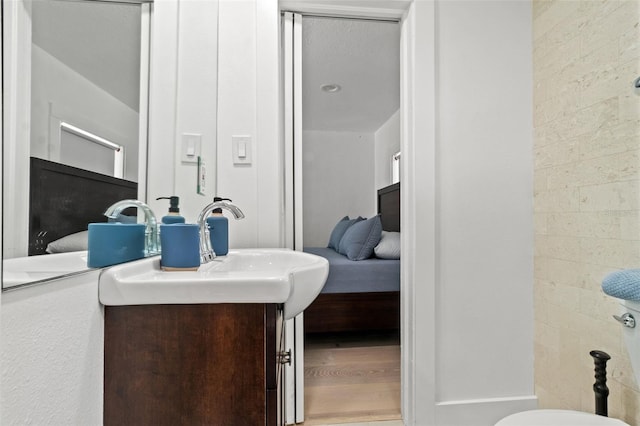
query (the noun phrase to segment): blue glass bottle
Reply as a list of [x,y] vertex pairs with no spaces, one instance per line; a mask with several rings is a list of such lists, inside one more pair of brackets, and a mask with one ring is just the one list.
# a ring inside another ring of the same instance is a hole
[[[207,220],[207,224],[209,229],[211,245],[214,251],[217,256],[225,256],[228,252],[228,219],[223,214],[222,209],[214,209],[211,215]],[[230,199],[218,197],[214,197],[214,201],[222,201],[224,200],[231,201]]]

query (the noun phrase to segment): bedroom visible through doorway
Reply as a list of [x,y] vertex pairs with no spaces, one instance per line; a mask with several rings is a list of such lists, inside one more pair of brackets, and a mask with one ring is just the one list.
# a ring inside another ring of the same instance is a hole
[[302,16],[300,49],[301,79],[297,97],[300,110],[296,118],[302,122],[293,154],[297,159],[294,186],[298,188],[295,204],[302,232],[296,236],[296,246],[330,259],[330,275],[324,290],[304,314],[304,424],[313,424],[400,419],[400,296],[399,232],[400,228],[400,183],[394,183],[393,163],[400,150],[399,94],[400,26],[397,22],[347,18]]

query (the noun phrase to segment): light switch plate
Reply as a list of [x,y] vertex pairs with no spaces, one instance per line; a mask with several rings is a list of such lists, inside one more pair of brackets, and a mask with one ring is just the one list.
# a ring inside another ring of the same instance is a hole
[[232,141],[233,163],[235,165],[250,165],[252,162],[252,145],[251,136],[245,135],[232,135]]

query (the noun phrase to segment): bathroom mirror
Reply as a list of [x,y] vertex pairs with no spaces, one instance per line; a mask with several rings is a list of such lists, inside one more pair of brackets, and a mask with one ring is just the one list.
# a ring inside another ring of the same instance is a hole
[[[3,289],[50,280],[88,269],[83,259],[58,257],[53,263],[46,253],[47,245],[72,232],[58,229],[56,224],[73,216],[76,222],[88,220],[81,213],[85,208],[112,198],[145,198],[148,106],[149,42],[151,2],[146,0],[2,0],[3,24]],[[58,249],[72,251],[75,241],[65,241]],[[39,208],[41,216],[34,216],[33,211]],[[49,227],[41,227],[46,218]]]

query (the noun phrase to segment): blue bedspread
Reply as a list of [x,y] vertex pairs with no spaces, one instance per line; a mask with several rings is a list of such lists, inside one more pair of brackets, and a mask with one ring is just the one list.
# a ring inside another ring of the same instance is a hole
[[400,260],[389,260],[373,258],[359,261],[352,261],[332,249],[317,247],[305,247],[302,251],[324,257],[328,260],[330,265],[329,274],[322,293],[343,293],[400,291]]

